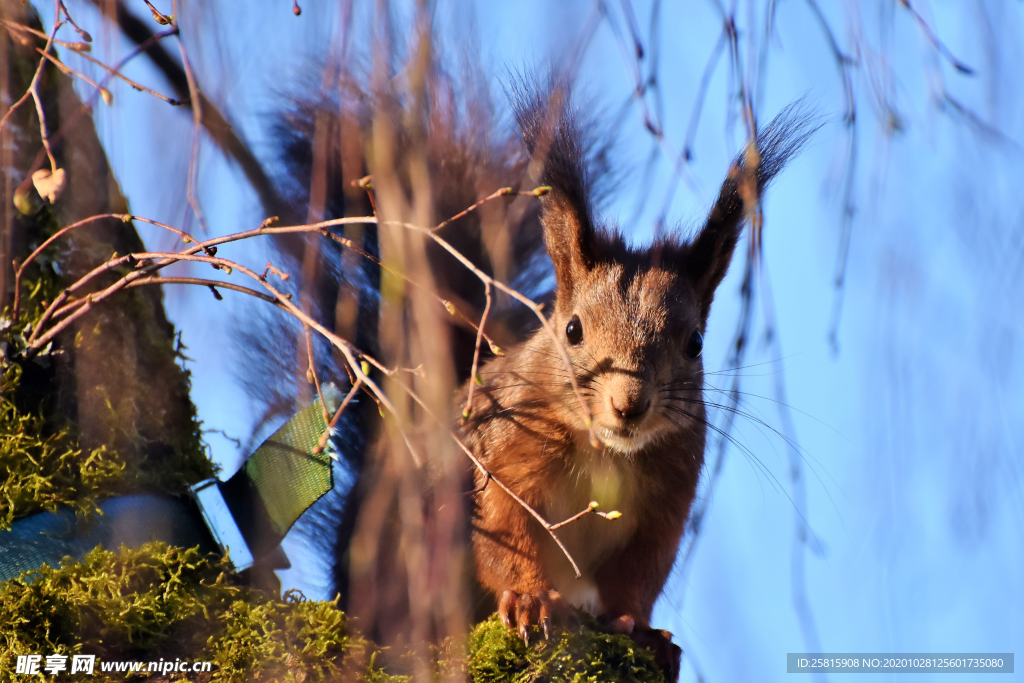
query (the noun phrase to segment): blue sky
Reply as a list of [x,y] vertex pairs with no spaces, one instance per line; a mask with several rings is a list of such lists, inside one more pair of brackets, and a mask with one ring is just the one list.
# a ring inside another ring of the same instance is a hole
[[[806,519],[819,542],[805,552],[806,593],[825,652],[1024,652],[1024,464],[1023,299],[1024,199],[1019,182],[1024,165],[1024,100],[1017,70],[1024,47],[1024,3],[939,1],[912,3],[951,52],[977,72],[971,77],[956,72],[907,10],[897,2],[819,2],[842,50],[858,60],[852,73],[858,108],[858,155],[853,187],[856,206],[837,352],[829,343],[847,151],[840,79],[826,38],[808,2],[779,1],[758,110],[762,123],[795,98],[807,97],[825,123],[809,147],[781,176],[765,202],[764,269],[755,319],[754,338],[743,372],[744,409],[779,431],[784,429],[774,387],[781,375],[803,457],[807,496]],[[807,650],[794,609],[791,575],[795,518],[785,439],[749,420],[738,421],[735,434],[748,453],[732,448],[710,500],[710,512],[690,569],[669,583],[654,622],[676,633],[686,652],[683,681],[787,680],[785,654]],[[311,76],[306,58],[336,46],[339,24],[335,3],[304,1],[302,17],[293,17],[287,0],[275,0],[240,13],[235,3],[185,3],[181,19],[204,91],[227,108],[259,155],[273,153],[262,130],[280,87]],[[192,119],[120,84],[114,87],[115,106],[97,110],[97,127],[133,212],[181,226]],[[590,1],[438,2],[437,25],[479,49],[486,69],[500,77],[508,66],[540,63],[574,43],[594,6]],[[195,401],[206,426],[245,440],[253,422],[253,408],[239,384],[231,347],[231,329],[247,321],[202,289],[165,291],[167,309],[191,351]],[[681,150],[702,74],[722,28],[715,2],[664,2],[660,23],[660,79],[666,138]],[[689,169],[697,192],[680,183],[668,205],[669,224],[691,225],[699,220],[745,136],[740,122],[729,129],[729,63],[725,55],[711,78]],[[627,175],[606,216],[639,241],[648,238],[673,181],[672,163],[662,156],[645,188],[643,168],[652,144],[634,107],[618,150]],[[213,234],[254,227],[263,217],[242,175],[205,141],[198,191]],[[580,65],[580,106],[617,110],[632,90],[631,73],[607,20],[600,23]],[[739,255],[715,302],[706,340],[706,368],[721,370],[739,313]],[[761,49],[764,3],[741,2],[736,13],[745,65],[752,41]],[[96,54],[110,62],[126,48],[80,1],[69,7],[112,54]],[[285,578],[312,597],[323,597],[322,567],[311,557]],[[232,442],[213,432],[208,438],[215,456],[230,472],[242,456]],[[650,2],[632,4],[643,41],[650,51]],[[261,267],[267,257],[256,245],[233,247],[232,256]],[[126,71],[145,83],[166,87],[142,59]],[[774,309],[778,345],[763,341],[767,307]],[[939,105],[942,86],[974,114]],[[894,129],[882,103],[893,102],[900,126]],[[292,557],[303,556],[302,540],[289,540]],[[148,245],[166,246],[164,237],[144,233]],[[609,11],[621,22],[621,3],[608,2]]]

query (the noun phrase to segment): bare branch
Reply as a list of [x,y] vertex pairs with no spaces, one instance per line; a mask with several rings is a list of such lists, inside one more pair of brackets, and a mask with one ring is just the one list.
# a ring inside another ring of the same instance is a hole
[[200,224],[201,228],[206,232],[206,225],[204,216],[196,195],[196,188],[200,150],[202,123],[203,116],[202,111],[203,103],[199,96],[198,85],[180,31],[179,25],[181,8],[178,0],[174,0],[173,4],[174,10],[173,20],[163,16],[152,5],[147,2],[155,17],[158,15],[166,21],[162,22],[157,18],[158,23],[168,23],[179,29],[177,34],[180,54],[187,82],[190,102],[193,114],[193,138],[190,156],[186,192],[188,203]]
[[476,385],[481,383],[478,372],[481,342],[487,317],[490,311],[492,302],[491,287],[490,283],[485,283],[485,290],[486,304],[479,325],[475,342],[474,353],[470,376],[468,395],[465,407],[462,414],[463,421],[467,420],[472,413],[473,398]]
[[932,29],[916,9],[910,4],[909,0],[899,0],[900,3],[909,10],[919,25],[929,41],[938,52],[949,61],[952,66],[965,75],[974,75],[974,70],[956,58],[948,48],[938,37]]
[[[45,40],[49,38],[49,34],[29,26],[8,20],[0,19],[0,23],[9,29],[18,32],[30,34]],[[81,54],[91,50],[91,44],[83,42],[69,42],[54,38],[52,43],[73,50]]]
[[150,94],[174,106],[179,106],[184,103],[176,99],[171,98],[147,87],[133,80],[122,74],[119,70],[109,66],[85,53],[81,51],[77,51],[79,56],[107,71],[112,77],[121,79],[136,90]]
[[274,305],[281,305],[278,300],[261,292],[230,282],[189,277],[181,277],[153,276],[132,281],[126,285],[125,289],[149,285],[180,284],[188,284],[221,288],[243,293]]
[[108,90],[80,72],[70,67],[57,58],[37,47],[37,51],[46,59],[50,60],[59,69],[65,74],[77,76],[97,89],[106,104],[109,105],[112,103],[112,96]]
[[328,423],[331,417],[327,411],[327,405],[324,399],[319,379],[315,367],[311,331],[308,325],[304,327],[308,358],[308,368],[307,377],[315,386],[320,403],[324,421]]

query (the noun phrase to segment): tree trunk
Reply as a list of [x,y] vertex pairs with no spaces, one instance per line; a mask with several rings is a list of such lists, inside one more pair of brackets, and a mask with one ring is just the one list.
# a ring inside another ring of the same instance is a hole
[[[32,360],[12,358],[23,370],[16,403],[30,410],[42,409],[53,432],[70,428],[85,453],[102,446],[112,451],[127,465],[122,493],[145,488],[180,493],[191,483],[212,475],[213,467],[202,447],[198,422],[189,395],[189,374],[178,363],[174,329],[165,316],[161,291],[156,286],[129,289],[97,307],[58,336],[54,355]],[[92,120],[91,111],[74,92],[71,78],[49,62],[45,64],[38,85],[49,140],[57,165],[67,174],[63,191],[53,204],[39,196],[32,183],[33,171],[51,168],[42,141],[36,107],[31,97],[12,114],[2,129],[2,212],[0,264],[0,299],[9,319],[14,292],[14,278],[9,264],[19,263],[57,229],[93,215],[128,212],[127,204],[112,173]],[[48,249],[31,270],[36,281],[53,282],[33,293],[22,283],[21,320],[37,316],[45,307],[42,298],[55,295],[115,253],[124,254],[145,248],[132,223],[109,217],[77,229]],[[39,61],[45,40],[7,27],[0,28],[0,93],[2,114],[28,90]],[[18,0],[0,0],[0,15],[6,21],[42,29],[36,10]],[[115,271],[91,284],[92,292],[111,283],[120,274]]]

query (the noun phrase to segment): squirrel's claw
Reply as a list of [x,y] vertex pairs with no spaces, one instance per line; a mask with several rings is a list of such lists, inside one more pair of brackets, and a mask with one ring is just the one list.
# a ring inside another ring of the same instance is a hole
[[525,644],[529,647],[529,639],[530,627],[536,623],[539,611],[540,602],[531,594],[525,593],[519,596],[516,607],[516,621],[518,628],[519,635],[523,639]]
[[544,636],[545,640],[550,640],[550,632],[552,605],[546,593],[541,590],[534,595],[540,604],[539,615],[539,620]]
[[505,589],[499,602],[498,613],[503,625],[516,630],[525,643],[529,645],[530,626],[540,626],[546,640],[550,639],[553,625],[565,628],[579,627],[580,622],[573,607],[555,590],[540,590],[533,593],[518,593]]
[[503,625],[507,628],[513,628],[514,614],[519,595],[510,590],[505,590],[502,594],[499,604],[498,611],[499,617]]

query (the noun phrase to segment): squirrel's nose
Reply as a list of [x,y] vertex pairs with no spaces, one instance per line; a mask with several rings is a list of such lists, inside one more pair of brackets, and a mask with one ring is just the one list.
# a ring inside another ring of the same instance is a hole
[[639,417],[646,413],[650,406],[650,399],[645,399],[641,397],[618,396],[611,399],[612,408],[621,419],[626,420],[634,419]]

